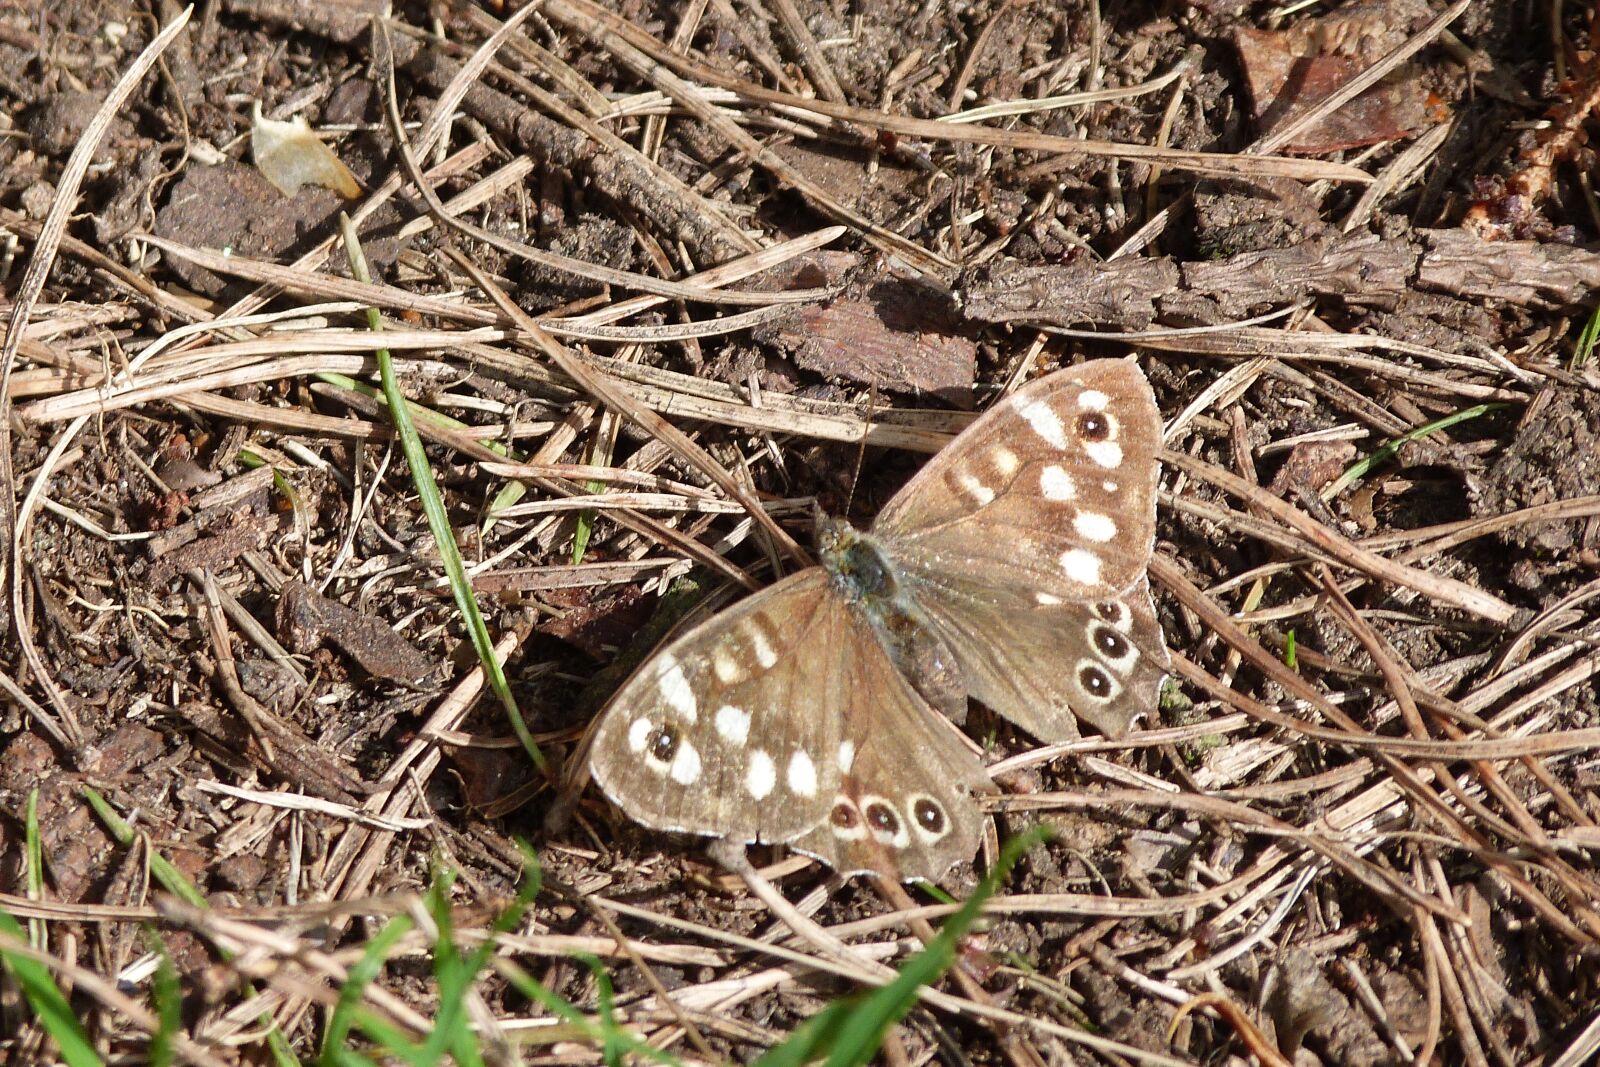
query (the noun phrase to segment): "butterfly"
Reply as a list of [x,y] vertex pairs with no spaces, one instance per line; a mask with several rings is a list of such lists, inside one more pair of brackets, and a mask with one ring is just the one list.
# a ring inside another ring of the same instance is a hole
[[909,880],[935,880],[978,849],[983,820],[973,793],[994,789],[983,762],[955,729],[971,696],[1045,742],[1075,738],[1080,719],[1108,736],[1122,736],[1153,705],[1169,662],[1145,575],[1153,547],[1160,418],[1149,384],[1132,359],[1103,359],[1047,374],[994,405],[924,466],[885,506],[867,532],[835,519],[819,523],[818,565],[794,573],[671,640],[632,674],[598,716],[589,734],[587,769],[609,799],[644,826],[751,843],[787,843],[845,873],[877,871]]

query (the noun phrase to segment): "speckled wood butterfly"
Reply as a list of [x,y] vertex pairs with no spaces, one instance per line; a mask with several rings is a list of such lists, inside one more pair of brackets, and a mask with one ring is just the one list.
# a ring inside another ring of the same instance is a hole
[[1153,704],[1169,662],[1145,577],[1153,545],[1160,419],[1149,384],[1132,360],[1098,360],[1043,376],[994,406],[923,467],[885,507],[868,533],[829,519],[819,529],[820,565],[795,573],[672,640],[630,677],[596,721],[586,765],[609,798],[645,826],[752,842],[785,842],[845,872],[880,871],[908,879],[934,880],[978,848],[982,816],[971,792],[993,788],[983,764],[935,709],[962,719],[969,695],[1047,742],[1077,737],[1077,719],[1119,737]]

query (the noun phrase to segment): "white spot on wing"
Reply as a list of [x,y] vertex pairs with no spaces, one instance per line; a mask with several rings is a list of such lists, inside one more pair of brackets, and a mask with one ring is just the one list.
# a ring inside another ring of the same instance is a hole
[[697,702],[693,691],[688,682],[682,665],[670,656],[663,656],[662,661],[665,668],[659,676],[657,684],[662,700],[689,723],[695,723],[697,716]]
[[696,749],[686,740],[680,740],[669,770],[670,778],[682,785],[693,785],[700,778],[702,767],[701,759]]
[[724,685],[732,685],[744,680],[745,672],[739,663],[732,649],[725,647],[717,647],[712,654],[712,662],[713,670],[719,682]]
[[856,751],[854,741],[846,740],[840,743],[837,755],[837,764],[841,773],[848,773],[852,767]]
[[1070,474],[1061,466],[1052,464],[1043,468],[1040,473],[1040,486],[1044,496],[1052,501],[1064,501],[1073,499],[1077,493],[1077,487]]
[[1080,408],[1093,411],[1103,411],[1110,400],[1106,394],[1098,390],[1089,389],[1079,394],[1078,401]]
[[1052,606],[1059,605],[1063,602],[1061,598],[1052,594],[1043,592],[1035,592],[1035,602],[1042,606]]
[[777,661],[777,654],[761,628],[753,625],[745,627],[755,659],[763,670],[769,670]]
[[994,490],[984,484],[976,477],[969,473],[962,473],[956,479],[961,488],[981,507],[992,502],[996,495]]
[[747,742],[752,713],[731,705],[720,706],[714,716],[715,728],[720,736],[732,746],[741,747]]
[[1112,540],[1117,534],[1116,523],[1108,516],[1097,512],[1081,511],[1074,516],[1073,522],[1075,531],[1086,540],[1103,543]]
[[816,795],[817,781],[815,765],[807,753],[797,750],[792,756],[787,766],[786,779],[790,790],[800,796],[809,798]]
[[994,469],[1002,478],[1009,478],[1014,475],[1020,466],[1020,459],[1014,451],[1004,446],[996,446],[991,453],[991,458]]
[[1046,402],[1037,400],[1018,405],[1018,412],[1036,433],[1050,445],[1057,449],[1064,449],[1067,444],[1065,429],[1059,416]]
[[1089,586],[1096,585],[1100,582],[1101,561],[1097,555],[1083,548],[1073,548],[1063,553],[1060,559],[1061,567],[1069,579],[1082,585]]
[[653,730],[653,725],[651,721],[645,718],[637,718],[630,724],[628,732],[628,744],[631,751],[637,754],[643,751]]
[[1084,444],[1084,450],[1094,462],[1105,468],[1113,469],[1121,465],[1123,457],[1123,450],[1116,441],[1107,441],[1091,442]]
[[772,793],[777,781],[775,764],[770,755],[763,750],[758,749],[752,753],[745,780],[746,789],[753,799],[762,800]]

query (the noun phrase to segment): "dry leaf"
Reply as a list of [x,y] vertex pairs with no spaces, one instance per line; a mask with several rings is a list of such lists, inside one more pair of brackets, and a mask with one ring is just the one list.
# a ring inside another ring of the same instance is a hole
[[303,185],[312,184],[327,188],[347,199],[355,199],[361,195],[361,188],[354,176],[335,154],[309,127],[303,117],[297,116],[293,121],[282,122],[265,118],[257,100],[253,105],[251,144],[256,167],[269,182],[287,197],[293,197]]

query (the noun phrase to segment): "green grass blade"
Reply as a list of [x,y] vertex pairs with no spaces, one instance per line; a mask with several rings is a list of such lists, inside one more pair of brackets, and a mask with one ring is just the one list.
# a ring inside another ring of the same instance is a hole
[[[410,1040],[402,1029],[365,1008],[358,1008],[352,1013],[352,1017],[364,1034],[382,1054],[384,1061],[398,1060],[416,1067],[431,1067],[439,1061],[438,1054],[425,1052],[422,1046]],[[339,1063],[348,1063],[354,1058],[365,1059],[347,1048],[336,1051]]]
[[[197,908],[208,908],[206,898],[180,871],[154,849],[150,849],[147,854],[151,873],[164,889]],[[82,791],[85,798],[119,844],[126,848],[132,848],[137,842],[137,835],[110,803],[92,788],[85,786]]]
[[1048,837],[1048,829],[1037,828],[1006,843],[995,867],[957,913],[946,922],[932,942],[905,964],[891,982],[876,990],[847,997],[833,1003],[794,1032],[790,1038],[755,1061],[758,1067],[796,1067],[826,1055],[826,1067],[859,1067],[873,1060],[890,1028],[904,1017],[917,1002],[920,988],[933,984],[954,964],[960,939],[978,918],[982,908],[1022,853]]
[[1581,368],[1589,361],[1596,346],[1600,341],[1600,307],[1596,307],[1588,317],[1575,343],[1573,354],[1568,363],[1568,370],[1575,371]]
[[470,1028],[467,1012],[467,1001],[479,970],[486,965],[494,949],[492,938],[472,953],[464,956],[456,943],[449,889],[453,879],[447,871],[436,877],[427,897],[429,910],[438,931],[438,939],[434,947],[434,964],[438,993],[433,1029],[422,1044],[423,1054],[433,1062],[441,1061],[448,1050],[459,1067],[478,1067],[482,1062],[476,1035]]
[[152,933],[147,934],[147,941],[157,956],[157,965],[152,979],[151,998],[158,1021],[157,1029],[152,1036],[148,1052],[148,1067],[169,1067],[175,1060],[175,1036],[182,1031],[182,991],[179,977],[164,944]]
[[[282,1031],[269,1013],[259,1017],[263,1026],[270,1028],[266,1038],[267,1046],[277,1067],[301,1067],[300,1062]],[[252,997],[256,994],[254,990],[249,990],[246,995]]]
[[620,1067],[629,1046],[628,1035],[617,1020],[614,988],[609,975],[600,959],[588,953],[579,953],[578,957],[590,970],[596,982],[597,1017],[602,1037],[601,1059],[610,1067]]
[[[591,509],[584,509],[578,513],[575,525],[571,561],[575,566],[581,564],[589,542],[592,536],[596,513]],[[590,480],[583,485],[590,494],[602,492],[605,488],[603,483]]]
[[[38,798],[38,788],[33,788],[29,793],[25,809],[25,845],[27,894],[30,900],[41,901],[44,896],[44,868],[41,836],[39,830],[37,810]],[[28,923],[30,944],[43,951],[47,944],[45,923],[39,918],[31,918]]]
[[[35,1016],[47,1034],[54,1040],[63,1062],[70,1067],[104,1067],[80,1021],[47,967],[36,960],[0,948],[0,964],[16,981]],[[0,930],[18,943],[27,944],[24,930],[8,912],[0,908]]]
[[414,921],[407,915],[398,915],[387,922],[367,944],[361,957],[348,973],[345,981],[340,988],[338,1001],[330,1015],[323,1037],[319,1057],[321,1067],[336,1067],[342,1060],[349,1034],[356,1023],[357,1010],[361,1004],[365,989],[377,978],[398,941],[414,928]]
[[342,1050],[336,1053],[336,1063],[341,1067],[377,1067],[376,1061],[366,1056],[351,1050]]
[[553,993],[511,961],[502,959],[497,966],[497,973],[521,995],[544,1008],[568,1027],[571,1040],[588,1042],[604,1049],[612,1039],[629,1055],[669,1067],[681,1067],[682,1061],[668,1052],[654,1048],[637,1036],[619,1026],[608,1034],[605,1023],[589,1019],[580,1009]]
[[[417,402],[406,399],[405,406],[414,423],[427,423],[445,431],[460,432],[475,429],[471,425]],[[370,399],[382,402],[387,406],[389,401],[385,392],[348,376],[334,372],[318,372],[313,377],[328,384],[357,393]],[[485,448],[508,458],[517,458],[498,441],[484,440],[477,442]],[[373,310],[369,308],[369,322]]]
[[[488,507],[482,529],[486,535],[492,528],[497,514],[521,500],[528,488],[526,483],[514,479],[506,482],[496,494]],[[335,387],[348,390],[376,400],[388,406],[382,391],[348,376],[332,372],[319,372],[313,377]],[[415,421],[430,423],[442,429],[456,431],[472,429],[471,425],[413,401],[407,401]],[[515,462],[525,458],[522,454],[495,441],[479,441],[484,447]]]
[[[392,355],[387,348],[374,347],[384,395],[431,532],[465,628],[492,689],[500,701],[520,742],[541,771],[546,770],[546,761],[526,725],[494,652],[493,643],[478,606],[423,444],[412,419],[412,407],[403,394],[394,371]],[[347,215],[341,213],[341,228],[353,275],[365,284],[372,280],[355,229]],[[374,306],[367,308],[368,324],[373,333],[382,333],[382,318]]]
[[1461,410],[1412,430],[1386,443],[1371,454],[1355,463],[1320,494],[1324,501],[1330,501],[1381,464],[1391,459],[1403,445],[1464,422],[1509,406],[1504,403],[1485,403]]

